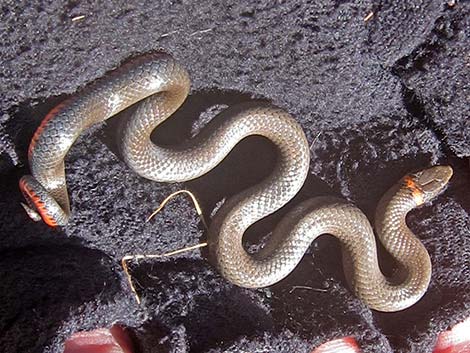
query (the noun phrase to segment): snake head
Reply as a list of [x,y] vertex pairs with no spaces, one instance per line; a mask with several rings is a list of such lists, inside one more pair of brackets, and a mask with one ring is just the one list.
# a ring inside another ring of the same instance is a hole
[[412,191],[413,196],[418,206],[431,200],[442,192],[448,183],[453,174],[453,169],[449,166],[435,166],[416,173],[405,179],[408,186]]
[[69,216],[69,210],[68,205],[65,212],[62,207],[46,189],[31,175],[24,175],[19,182],[19,187],[25,198],[27,205],[22,203],[21,204],[30,218],[35,221],[43,220],[48,225],[52,227],[59,225],[64,225],[67,223]]
[[22,202],[21,201],[21,205],[26,212],[29,217],[35,222],[38,222],[42,220],[42,216],[31,207]]

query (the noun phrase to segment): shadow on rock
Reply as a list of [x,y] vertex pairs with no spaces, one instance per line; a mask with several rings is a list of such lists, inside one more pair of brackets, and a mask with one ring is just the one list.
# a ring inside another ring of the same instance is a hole
[[142,352],[154,352],[154,347],[168,348],[178,351],[184,347],[189,351],[200,352],[216,347],[226,342],[231,342],[239,337],[255,335],[272,329],[272,322],[268,307],[264,302],[264,295],[259,291],[248,290],[233,286],[224,280],[204,261],[198,261],[183,259],[176,259],[168,261],[155,263],[141,263],[139,267],[132,271],[135,282],[142,291],[143,304],[156,314],[134,334],[140,343]]
[[7,304],[2,305],[0,309],[0,345],[5,353],[14,352],[33,352],[38,351],[51,342],[62,323],[66,319],[84,303],[93,299],[99,295],[102,299],[111,298],[119,289],[119,282],[116,276],[112,271],[113,264],[106,255],[99,251],[71,245],[59,245],[45,242],[41,245],[37,244],[33,246],[2,250],[0,258],[0,301]]
[[[216,115],[222,112],[229,107],[236,106],[242,103],[250,102],[254,101],[252,95],[232,90],[209,89],[196,92],[190,95],[183,104],[173,115],[160,125],[152,132],[151,139],[160,146],[176,146],[190,139],[201,130],[207,130],[203,128]],[[101,130],[100,135],[101,139],[108,147],[115,154],[122,160],[121,149],[121,138],[126,125],[139,103],[127,109],[106,121],[105,127]],[[218,116],[213,120],[216,122],[225,119]],[[267,102],[267,100],[260,99],[255,102]]]

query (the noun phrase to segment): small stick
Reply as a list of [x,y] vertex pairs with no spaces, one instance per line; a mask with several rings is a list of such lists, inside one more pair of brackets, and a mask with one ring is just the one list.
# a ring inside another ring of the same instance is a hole
[[299,289],[304,289],[311,290],[319,292],[327,292],[327,290],[325,289],[309,287],[310,286],[304,286],[298,285],[300,286],[293,286],[289,292],[289,294],[293,292],[294,290]]
[[70,20],[73,22],[79,21],[85,18],[85,15],[81,15],[79,16],[74,17]]
[[200,34],[209,32],[213,30],[213,28],[209,28],[207,29],[196,31],[190,34],[190,36],[193,36],[197,34]]
[[162,34],[160,37],[161,38],[167,37],[167,36],[180,32],[177,30],[172,31],[167,33]]
[[194,194],[188,190],[183,189],[178,191],[171,194],[163,200],[157,209],[147,218],[146,222],[148,222],[158,213],[163,209],[168,202],[169,201],[176,196],[184,193],[190,196],[191,199],[193,203],[197,213],[201,220],[206,230],[208,230],[208,227],[203,215],[203,213],[198,201]]
[[374,12],[372,11],[364,18],[364,22],[366,22],[370,20],[374,15]]
[[125,274],[132,292],[134,295],[138,304],[139,304],[140,306],[141,302],[140,298],[133,283],[132,278],[130,274],[129,269],[127,265],[127,261],[133,257],[129,255],[127,255],[123,257],[121,261],[121,265]]
[[[169,257],[172,256],[189,251],[204,247],[208,245],[208,242],[198,244],[180,249],[175,250],[162,254],[147,254],[125,255],[121,260],[121,265],[128,281],[130,287],[135,297],[138,304],[141,305],[141,300],[134,285],[131,274],[130,274],[128,265],[128,261],[134,260]],[[183,189],[173,193],[166,197],[157,209],[147,218],[146,222],[150,221],[156,214],[160,212],[169,201],[170,200],[177,195],[185,193],[185,194],[189,195],[202,222],[206,230],[208,230],[208,227],[205,221],[202,210],[197,199],[193,193],[188,190]]]
[[144,255],[146,254],[128,255],[124,256],[121,261],[121,265],[125,274],[131,289],[131,290],[136,298],[137,303],[141,305],[141,301],[133,282],[132,277],[129,271],[128,261],[142,259],[160,258],[173,256],[177,254],[183,253],[189,251],[204,247],[208,245],[208,242],[202,243],[180,249],[179,249],[162,254],[154,254]]
[[315,143],[316,143],[322,132],[319,132],[312,142],[309,148],[310,150],[311,152],[312,150],[312,149]]

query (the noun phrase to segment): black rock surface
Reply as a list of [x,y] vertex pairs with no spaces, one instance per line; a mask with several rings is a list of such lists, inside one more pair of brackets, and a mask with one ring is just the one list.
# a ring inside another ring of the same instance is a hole
[[[141,352],[237,352],[241,351],[310,352],[316,345],[333,338],[354,334],[365,352],[431,352],[437,333],[470,316],[470,171],[466,157],[470,156],[469,89],[469,33],[470,3],[463,1],[320,1],[315,2],[297,1],[222,2],[176,1],[167,2],[137,1],[54,1],[4,2],[0,7],[0,176],[0,264],[0,346],[3,352],[62,352],[63,342],[71,333],[119,323],[130,328]],[[309,179],[299,195],[284,209],[256,225],[246,234],[247,242],[254,245],[276,225],[283,213],[303,199],[326,194],[342,196],[357,204],[372,220],[376,204],[383,193],[405,173],[435,164],[450,164],[456,172],[445,194],[410,215],[408,223],[429,250],[434,270],[430,290],[418,304],[402,312],[387,314],[371,311],[349,292],[342,271],[340,247],[335,239],[325,236],[314,243],[296,270],[282,282],[268,289],[250,290],[235,287],[221,278],[199,250],[163,260],[132,261],[131,268],[143,304],[137,306],[119,264],[124,254],[161,253],[205,241],[204,231],[190,202],[182,198],[173,200],[150,224],[145,219],[166,195],[183,187],[196,192],[208,217],[219,201],[231,196],[268,175],[276,156],[271,144],[255,136],[241,143],[221,165],[207,175],[184,185],[159,184],[136,176],[121,160],[115,138],[126,112],[81,136],[67,156],[66,169],[73,216],[68,226],[55,230],[29,220],[21,207],[22,198],[17,187],[18,178],[27,172],[27,148],[33,132],[49,109],[133,55],[160,49],[172,54],[189,71],[192,81],[192,93],[178,114],[155,133],[157,142],[175,144],[188,138],[222,107],[257,99],[267,100],[289,111],[303,127],[311,144],[312,158]]]

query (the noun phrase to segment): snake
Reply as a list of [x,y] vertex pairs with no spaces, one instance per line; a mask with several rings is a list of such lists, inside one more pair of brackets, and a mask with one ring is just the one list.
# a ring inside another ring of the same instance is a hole
[[28,204],[25,209],[33,220],[42,220],[50,226],[64,226],[70,218],[70,206],[65,177],[64,158],[76,139],[88,128],[102,122],[134,104],[135,111],[124,127],[120,142],[123,158],[127,165],[142,177],[159,182],[185,182],[202,176],[221,163],[237,144],[248,136],[256,135],[265,137],[273,143],[278,155],[273,171],[261,182],[228,199],[216,213],[208,230],[209,254],[222,276],[237,286],[248,288],[262,288],[279,282],[293,271],[315,239],[324,234],[330,234],[340,241],[346,279],[353,292],[372,310],[388,312],[403,310],[416,303],[425,293],[429,285],[432,271],[430,257],[425,247],[406,224],[406,216],[411,210],[432,200],[444,190],[453,173],[450,166],[435,166],[404,176],[386,192],[378,204],[375,217],[375,229],[379,240],[396,261],[396,272],[391,276],[384,276],[379,267],[376,239],[372,225],[360,209],[345,199],[329,197],[314,197],[295,206],[277,225],[262,248],[255,254],[248,253],[242,243],[243,235],[250,226],[283,207],[300,191],[309,173],[310,155],[309,143],[299,123],[285,110],[268,103],[261,103],[235,109],[230,116],[217,124],[212,121],[196,136],[177,146],[160,146],[151,141],[151,133],[180,107],[190,92],[189,73],[170,55],[160,51],[136,57],[92,83],[50,111],[34,133],[28,151],[28,156],[31,173],[20,178],[19,186]]

